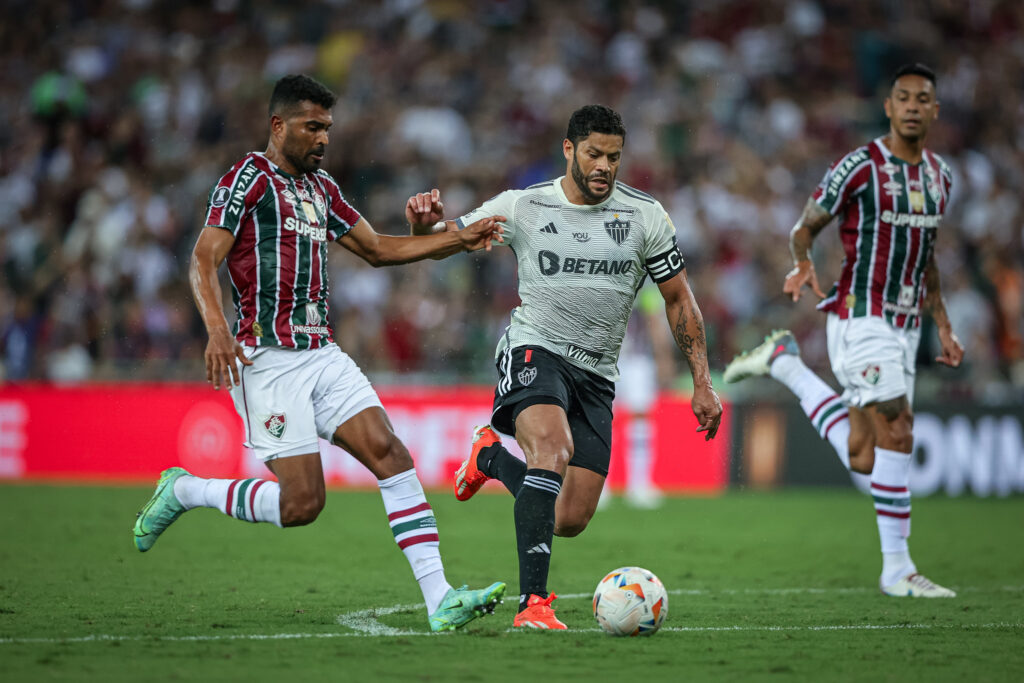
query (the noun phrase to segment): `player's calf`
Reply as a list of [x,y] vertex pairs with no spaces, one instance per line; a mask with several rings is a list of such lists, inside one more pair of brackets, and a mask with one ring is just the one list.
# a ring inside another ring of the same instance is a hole
[[581,505],[574,501],[567,501],[564,505],[560,500],[556,505],[554,535],[561,537],[575,537],[582,533],[587,527],[594,514],[597,505]]
[[312,494],[301,497],[291,497],[287,499],[282,495],[280,510],[282,526],[287,527],[302,526],[310,524],[316,520],[325,505],[325,494],[321,491],[318,495]]
[[580,534],[586,529],[589,519],[584,520],[573,523],[560,523],[556,520],[554,535],[565,538],[578,536]]
[[872,424],[862,412],[855,409],[850,409],[850,433],[848,440],[849,465],[851,471],[863,474],[871,474],[874,465],[875,445],[875,438]]

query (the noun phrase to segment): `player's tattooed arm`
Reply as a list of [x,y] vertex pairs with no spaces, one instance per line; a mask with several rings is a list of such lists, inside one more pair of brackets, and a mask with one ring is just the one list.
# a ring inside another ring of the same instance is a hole
[[964,350],[952,327],[941,292],[939,272],[933,250],[924,269],[924,282],[925,292],[923,306],[931,315],[937,327],[941,346],[941,355],[937,356],[935,361],[954,367],[959,367],[964,355]]
[[685,270],[658,285],[666,304],[666,313],[674,340],[688,362],[693,380],[694,389],[692,409],[700,424],[697,432],[706,432],[706,440],[714,438],[718,429],[722,412],[720,400],[713,390],[708,362],[707,346],[704,323],[699,307],[685,277]]
[[823,208],[813,199],[808,199],[801,217],[791,231],[790,236],[790,249],[795,263],[811,259],[810,251],[816,237],[831,221],[833,216]]
[[672,331],[675,340],[691,368],[695,382],[699,379],[703,382],[710,384],[709,372],[706,376],[704,371],[707,367],[706,339],[703,321],[698,310],[695,316],[688,310],[686,305],[679,307],[678,316]]
[[832,219],[832,215],[811,198],[807,202],[802,215],[790,233],[790,249],[794,262],[794,268],[786,275],[783,292],[792,296],[793,301],[798,301],[803,287],[808,285],[819,298],[824,298],[825,294],[820,289],[810,252],[815,238]]

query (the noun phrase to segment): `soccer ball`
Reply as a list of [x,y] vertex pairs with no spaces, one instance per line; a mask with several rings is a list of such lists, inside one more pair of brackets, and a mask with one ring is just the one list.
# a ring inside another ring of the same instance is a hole
[[668,606],[667,593],[662,583],[651,571],[638,567],[623,567],[608,573],[598,584],[593,599],[593,610],[595,618],[604,631],[615,636],[652,635],[659,629],[667,616]]

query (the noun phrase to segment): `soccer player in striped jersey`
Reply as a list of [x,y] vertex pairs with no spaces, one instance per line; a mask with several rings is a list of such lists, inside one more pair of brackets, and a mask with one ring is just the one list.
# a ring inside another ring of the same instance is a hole
[[[934,245],[950,197],[951,173],[943,159],[923,146],[928,129],[939,113],[935,74],[923,64],[902,66],[894,75],[884,106],[890,125],[889,133],[844,156],[829,168],[791,233],[790,246],[795,263],[782,288],[797,302],[805,285],[823,300],[817,307],[827,313],[826,334],[832,370],[845,391],[839,396],[801,361],[795,339],[788,330],[775,330],[760,346],[735,358],[726,368],[725,380],[738,381],[752,375],[770,375],[792,389],[818,433],[833,446],[843,464],[857,476],[869,475],[884,563],[879,582],[882,593],[895,596],[954,597],[956,593],[932,582],[919,573],[909,554],[910,512],[909,471],[913,449],[912,412],[916,354],[919,343],[921,316],[929,312],[937,326],[942,350],[936,361],[957,368],[963,359],[963,348],[953,331],[942,298]],[[840,276],[828,295],[821,292],[810,253],[813,240],[837,215],[845,258]]]
[[471,455],[455,474],[455,496],[468,501],[489,477],[497,479],[515,496],[514,513],[519,561],[520,606],[513,627],[564,630],[551,605],[556,595],[546,590],[554,535],[572,537],[586,529],[598,503],[608,470],[611,448],[612,403],[618,371],[616,365],[637,292],[648,275],[657,284],[674,338],[690,365],[694,386],[692,409],[707,440],[716,435],[723,409],[711,383],[702,317],[686,277],[683,259],[675,241],[675,229],[662,205],[651,196],[616,180],[626,133],[620,115],[605,106],[588,105],[572,113],[563,145],[566,175],[528,188],[503,192],[457,220],[436,226],[438,230],[457,229],[480,217],[495,214],[506,216],[504,238],[517,257],[520,305],[513,310],[509,326],[497,345],[496,358],[499,375],[491,422],[496,430],[514,436],[526,455],[526,463],[507,452],[491,425],[476,428]]
[[[190,263],[190,283],[210,339],[205,354],[207,380],[216,388],[227,386],[245,426],[246,442],[278,479],[203,479],[175,466],[162,473],[155,494],[138,515],[134,530],[137,549],[147,552],[163,531],[185,511],[197,507],[212,507],[240,520],[290,527],[313,523],[325,504],[325,485],[317,438],[329,439],[355,457],[377,477],[391,531],[409,563],[425,599],[432,631],[455,629],[496,607],[506,588],[500,581],[482,590],[454,589],[446,580],[439,549],[437,526],[407,449],[396,436],[374,389],[355,363],[334,342],[328,314],[327,245],[333,241],[375,266],[399,264],[484,248],[501,239],[500,216],[485,217],[460,231],[426,236],[381,236],[346,201],[334,179],[319,168],[325,154],[335,96],[319,82],[302,75],[279,79],[269,102],[270,136],[267,151],[247,154],[211,190],[205,222]],[[221,308],[217,269],[226,259],[237,319],[232,334]],[[414,228],[424,216],[407,207],[406,217]]]

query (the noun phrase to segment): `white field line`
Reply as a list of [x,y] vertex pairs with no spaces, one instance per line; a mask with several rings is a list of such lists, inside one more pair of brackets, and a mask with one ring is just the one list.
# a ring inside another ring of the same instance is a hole
[[[361,610],[337,616],[337,624],[353,630],[342,632],[324,632],[253,634],[187,635],[183,636],[94,634],[85,636],[37,638],[26,637],[0,638],[0,645],[35,644],[61,644],[107,642],[197,642],[326,639],[354,637],[445,636],[452,634],[394,628],[378,622],[378,617],[399,613],[423,610],[426,605],[419,603]],[[978,624],[938,624],[916,623],[884,624],[789,625],[679,626],[661,628],[667,632],[773,632],[804,631],[808,632],[967,629],[999,630],[1012,629],[1024,629],[1024,622],[991,622]],[[779,588],[774,589],[670,590],[670,595],[737,595],[839,594],[875,592],[867,588]],[[997,588],[965,587],[957,588],[961,593],[978,592],[1024,592],[1024,586],[1003,586]],[[567,600],[591,598],[592,593],[575,593],[559,596]],[[602,632],[599,628],[567,630],[574,633]],[[523,632],[523,629],[508,629],[508,632]]]

